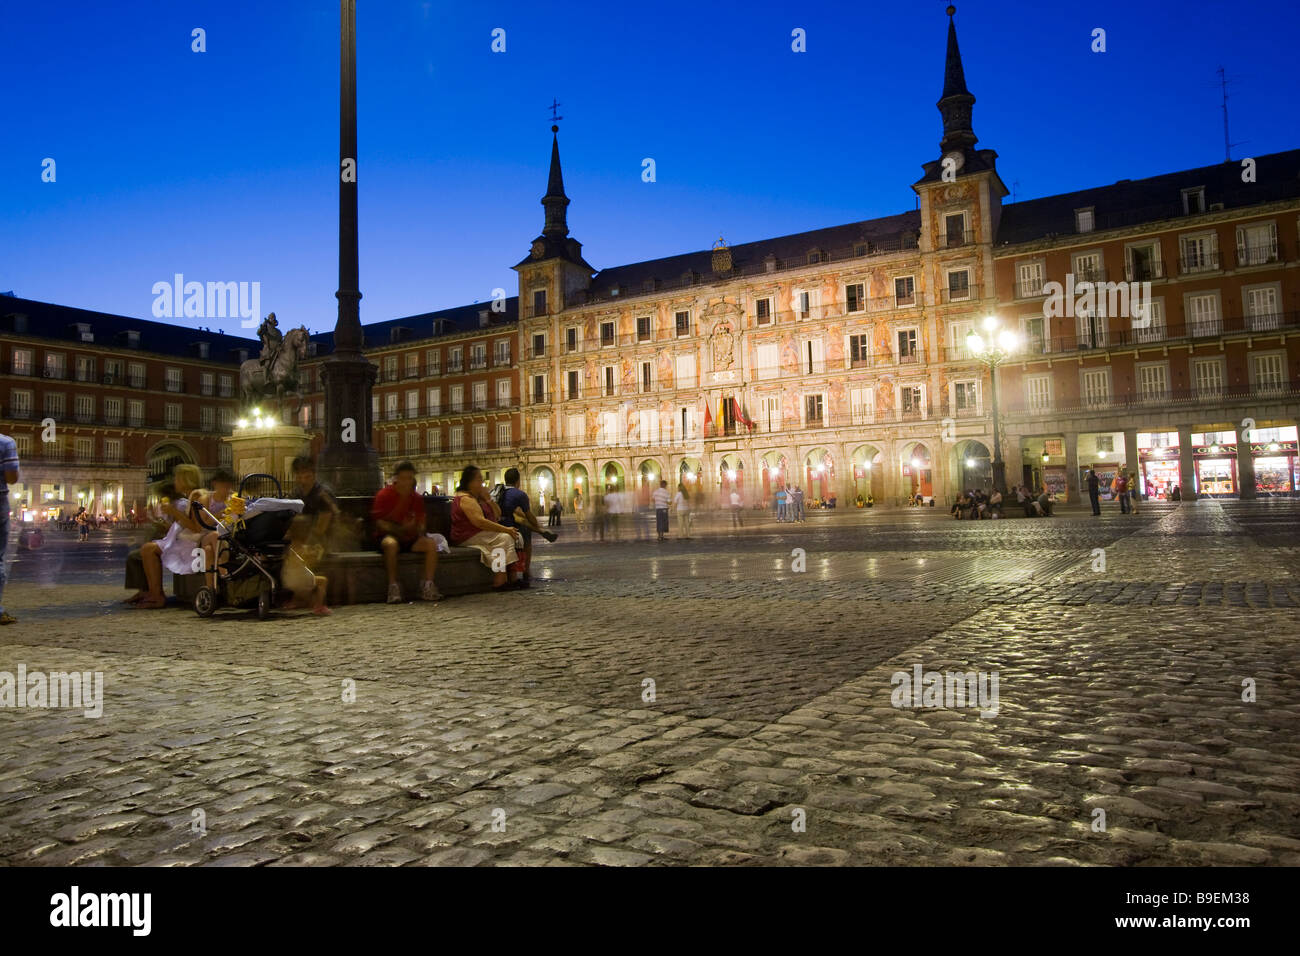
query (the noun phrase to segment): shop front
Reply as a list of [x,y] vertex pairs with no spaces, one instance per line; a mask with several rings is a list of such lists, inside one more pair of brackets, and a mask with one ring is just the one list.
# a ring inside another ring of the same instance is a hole
[[1251,451],[1253,456],[1257,494],[1263,496],[1294,496],[1300,488],[1300,457],[1297,453],[1297,426],[1256,429],[1251,435]]
[[1150,499],[1171,500],[1173,489],[1180,485],[1180,474],[1178,432],[1173,431],[1156,433],[1138,433],[1137,440],[1142,486],[1140,490],[1143,497]]
[[1193,433],[1191,437],[1194,463],[1195,490],[1198,497],[1227,497],[1237,495],[1238,489],[1236,432],[1232,431]]

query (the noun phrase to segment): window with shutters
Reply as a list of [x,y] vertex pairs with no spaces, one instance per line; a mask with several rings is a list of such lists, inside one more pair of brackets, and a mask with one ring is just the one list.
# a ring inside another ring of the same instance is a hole
[[94,396],[88,395],[76,395],[74,409],[75,418],[77,422],[88,423],[94,419],[95,401]]
[[144,411],[144,405],[143,401],[135,400],[128,401],[127,409],[128,425],[136,427],[142,424]]
[[122,459],[122,441],[119,439],[107,438],[104,441],[104,457],[109,462],[120,462]]
[[1144,402],[1155,402],[1167,400],[1169,393],[1169,387],[1168,366],[1163,363],[1141,365],[1137,366],[1139,399]]
[[1180,237],[1181,265],[1183,273],[1191,273],[1212,270],[1218,268],[1217,250],[1214,232]]
[[642,361],[640,364],[640,387],[642,392],[650,392],[653,387],[653,364],[649,361]]
[[781,414],[780,398],[771,396],[760,397],[757,423],[759,431],[775,432],[781,429]]
[[756,377],[760,379],[769,379],[774,378],[779,374],[778,353],[778,347],[776,343],[764,343],[757,346],[755,350],[755,369]]
[[473,410],[480,411],[487,409],[487,383],[483,381],[472,383],[472,394]]
[[1285,390],[1286,382],[1285,355],[1277,352],[1252,355],[1252,380],[1256,392],[1266,394],[1279,392]]
[[694,354],[675,356],[676,388],[682,388],[696,387],[696,363]]
[[900,387],[899,393],[900,399],[899,406],[903,419],[921,419],[924,415],[924,401],[923,386],[917,385],[907,385]]
[[481,452],[487,449],[487,427],[486,423],[478,423],[473,426],[473,450],[476,452]]
[[1025,376],[1025,394],[1026,406],[1033,411],[1048,411],[1051,407],[1051,378],[1049,374],[1040,374]]
[[772,299],[769,297],[755,299],[755,312],[756,324],[761,325],[766,325],[772,323],[773,313]]
[[918,359],[918,338],[919,332],[917,328],[899,329],[896,334],[897,350],[897,362],[902,363],[916,363]]
[[449,390],[449,394],[450,412],[455,413],[464,411],[464,389],[463,385],[452,385]]
[[406,415],[407,419],[416,419],[419,415],[419,391],[416,389],[412,389],[405,392],[406,408]]
[[1076,282],[1090,282],[1103,280],[1105,276],[1102,264],[1102,254],[1098,251],[1085,252],[1073,255],[1072,267]]
[[395,431],[388,431],[384,433],[384,440],[385,454],[391,456],[397,455],[399,451],[399,434]]
[[824,412],[825,406],[825,396],[820,393],[805,395],[805,425],[812,426],[821,426],[826,424]]
[[1278,328],[1281,324],[1281,318],[1279,289],[1277,285],[1270,285],[1245,289],[1243,297],[1246,309],[1247,325],[1251,331],[1265,331]]
[[638,342],[648,342],[651,338],[651,316],[641,316],[636,319],[636,333]]
[[1108,369],[1091,369],[1082,371],[1082,393],[1085,404],[1091,407],[1100,407],[1108,405],[1111,399],[1110,374]]
[[895,291],[895,306],[907,306],[914,305],[916,301],[914,276],[899,276],[894,279]]
[[94,456],[94,439],[90,437],[77,437],[75,442],[76,460],[85,462],[93,460]]
[[549,446],[551,441],[551,423],[549,418],[539,418],[534,420],[533,436],[534,446],[544,448]]
[[452,454],[461,454],[464,450],[464,430],[463,426],[452,426],[449,430],[449,449]]
[[427,410],[429,415],[437,415],[441,414],[441,387],[426,388],[426,396]]
[[1217,293],[1189,295],[1186,300],[1187,320],[1190,334],[1194,336],[1207,336],[1220,334],[1222,330],[1219,311]]
[[511,423],[507,422],[498,422],[496,426],[496,447],[499,449],[508,449],[512,447],[513,443]]
[[1237,227],[1236,238],[1238,266],[1248,266],[1274,263],[1278,261],[1277,229],[1275,222],[1266,222]]
[[866,333],[849,335],[849,347],[851,368],[870,365],[870,336]]
[[430,376],[439,375],[441,372],[441,349],[430,349],[425,351],[425,373]]
[[566,420],[565,435],[570,444],[580,445],[585,443],[585,416],[582,414],[574,414],[567,416]]
[[507,408],[511,406],[512,402],[512,384],[509,378],[496,380],[496,403],[498,408]]
[[175,430],[181,428],[182,418],[182,405],[178,403],[168,403],[165,407],[165,427],[170,430]]
[[1198,399],[1216,399],[1222,397],[1224,384],[1224,361],[1220,358],[1194,359],[1192,363],[1193,380]]
[[385,420],[392,421],[399,419],[399,395],[395,392],[390,392],[385,394],[384,398],[385,406]]
[[1167,335],[1163,299],[1148,299],[1140,310],[1135,308],[1132,315],[1134,336],[1138,341],[1158,341],[1164,339]]
[[865,287],[863,283],[853,283],[845,286],[845,297],[846,311],[850,313],[862,312],[866,308],[865,301]]
[[874,390],[869,387],[859,387],[851,389],[849,394],[851,418],[853,425],[870,424],[874,418]]
[[441,429],[435,428],[426,429],[426,453],[430,455],[436,455],[441,453]]
[[678,337],[686,336],[690,334],[690,311],[677,311],[675,314],[675,332]]
[[980,414],[979,390],[977,381],[966,381],[953,383],[953,409],[956,415],[969,417]]
[[405,454],[412,455],[418,454],[420,450],[419,439],[419,430],[411,429],[405,432]]
[[803,369],[806,374],[819,374],[825,371],[824,352],[824,340],[820,338],[805,340],[801,350]]
[[66,396],[62,393],[56,393],[46,392],[44,396],[44,412],[47,417],[51,417],[57,420],[63,418],[66,412]]
[[104,402],[104,416],[106,424],[115,425],[120,424],[122,420],[123,403],[121,399],[117,398],[106,398]]
[[1045,265],[1043,261],[1021,262],[1017,264],[1017,274],[1016,295],[1021,298],[1032,297],[1043,294],[1043,290],[1045,271]]
[[[209,432],[215,430],[215,409],[209,405],[205,404],[200,406],[200,427],[202,431]],[[311,410],[304,405],[304,410],[308,412]]]

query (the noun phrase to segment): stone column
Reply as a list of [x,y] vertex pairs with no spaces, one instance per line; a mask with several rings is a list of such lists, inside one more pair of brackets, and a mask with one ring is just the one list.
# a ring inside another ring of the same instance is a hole
[[1180,492],[1182,500],[1191,501],[1197,499],[1194,490],[1194,464],[1190,426],[1179,426],[1178,431],[1179,440]]
[[1078,432],[1073,432],[1064,432],[1065,456],[1067,475],[1067,500],[1072,503],[1083,501],[1086,496],[1082,492],[1080,486],[1078,455]]
[[1125,472],[1133,472],[1138,489],[1139,499],[1143,497],[1142,492],[1142,470],[1140,464],[1136,430],[1125,429],[1124,434],[1125,460]]
[[1237,449],[1237,471],[1239,500],[1257,500],[1257,495],[1254,457],[1251,447],[1252,436],[1245,430],[1238,430]]
[[1022,436],[1014,434],[1006,434],[1003,453],[1006,470],[1006,480],[1008,488],[1008,493],[1014,501],[1014,490],[1023,483],[1023,465]]

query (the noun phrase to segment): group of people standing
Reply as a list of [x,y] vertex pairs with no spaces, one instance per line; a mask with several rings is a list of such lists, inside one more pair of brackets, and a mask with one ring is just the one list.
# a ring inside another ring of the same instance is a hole
[[[1126,472],[1121,468],[1113,477],[1109,486],[1113,500],[1118,500],[1122,514],[1137,514],[1140,495],[1136,475],[1132,472]],[[1087,469],[1086,485],[1093,515],[1098,517],[1101,513],[1100,498],[1102,482],[1095,469]]]
[[805,522],[804,501],[804,493],[802,488],[797,486],[792,488],[787,484],[778,488],[775,494],[775,513],[777,522]]

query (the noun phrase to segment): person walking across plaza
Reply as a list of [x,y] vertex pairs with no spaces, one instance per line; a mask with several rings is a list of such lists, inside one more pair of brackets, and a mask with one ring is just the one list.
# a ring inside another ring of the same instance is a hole
[[674,499],[674,503],[677,515],[679,538],[690,539],[691,523],[691,508],[689,499],[684,485],[679,484],[678,490]]
[[9,486],[18,481],[20,464],[17,452],[16,442],[9,436],[0,433],[0,625],[15,624],[17,619],[4,610],[3,596],[7,575],[7,558],[9,531]]
[[301,514],[312,519],[311,542],[325,547],[329,539],[329,532],[340,512],[340,508],[334,496],[317,481],[315,460],[308,456],[297,456],[292,462],[294,493],[304,502]]
[[733,488],[730,495],[730,506],[732,514],[732,527],[743,527],[742,500],[738,490]]
[[791,520],[802,522],[806,521],[804,509],[804,492],[801,486],[797,486],[794,491],[794,516]]
[[1129,514],[1129,508],[1128,483],[1127,477],[1121,466],[1121,470],[1117,472],[1112,483],[1112,492],[1114,497],[1118,499],[1120,508],[1122,514]]
[[1138,512],[1138,505],[1140,496],[1139,491],[1139,485],[1135,473],[1130,472],[1128,476],[1129,489],[1131,500],[1131,511],[1135,516]]
[[775,496],[776,500],[777,514],[775,519],[779,522],[783,522],[787,520],[788,498],[787,487],[783,484],[778,489]]
[[1095,469],[1089,469],[1086,483],[1093,516],[1101,516],[1100,499],[1100,482]]
[[436,539],[425,534],[426,514],[423,495],[416,490],[416,469],[410,461],[402,461],[396,466],[392,482],[379,490],[373,500],[370,515],[375,528],[374,537],[377,548],[384,557],[388,583],[387,600],[389,604],[402,603],[403,599],[398,574],[398,554],[404,551],[419,552],[424,554],[421,599],[427,601],[442,600],[435,583],[438,555]]
[[606,498],[600,489],[596,488],[591,495],[591,521],[593,540],[599,538],[600,542],[605,542],[607,529]]
[[667,480],[661,479],[659,486],[653,491],[652,497],[655,513],[657,540],[661,541],[665,540],[669,529],[669,514],[670,494],[667,488]]

